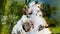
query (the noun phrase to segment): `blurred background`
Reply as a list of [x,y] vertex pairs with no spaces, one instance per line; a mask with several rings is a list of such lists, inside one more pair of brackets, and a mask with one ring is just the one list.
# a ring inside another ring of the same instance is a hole
[[25,4],[26,5],[28,6],[29,2],[36,1],[40,3],[42,3],[42,12],[44,13],[44,17],[49,25],[51,27],[49,27],[52,33],[55,34],[60,34],[60,0],[0,0],[0,34],[11,34],[12,30],[13,27],[16,23],[21,17],[23,14],[22,15],[22,10]]

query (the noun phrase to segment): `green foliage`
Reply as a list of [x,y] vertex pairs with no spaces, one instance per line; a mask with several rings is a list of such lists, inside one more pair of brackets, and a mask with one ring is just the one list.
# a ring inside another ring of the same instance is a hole
[[11,34],[12,30],[13,27],[21,17],[22,15],[22,10],[24,5],[25,4],[21,3],[14,1],[15,2],[11,3],[10,9],[8,17],[9,21],[8,20],[9,23],[7,24],[10,24],[10,32]]
[[46,17],[44,17],[46,20],[49,26],[54,27],[57,25],[57,21],[54,19]]
[[57,8],[48,4],[44,4],[43,2],[42,6],[43,10],[42,10],[44,13],[44,18],[45,18],[47,22],[50,27],[49,27],[52,33],[55,34],[60,34],[60,21],[59,23],[57,19],[57,22],[55,19],[51,18],[51,14],[56,14],[56,10]]
[[44,13],[44,15],[50,17],[52,15],[50,14],[55,14],[56,13],[55,9],[56,11],[56,7],[52,6],[54,7],[50,6],[50,4],[48,4],[42,3],[42,10]]
[[28,5],[31,0],[25,0],[25,4]]
[[[21,17],[22,15],[22,11],[23,7],[25,4],[15,1],[12,1],[12,4],[10,1],[6,3],[4,7],[6,8],[4,9],[5,8],[1,8],[6,11],[5,12],[0,10],[1,12],[2,13],[2,12],[9,15],[4,16],[3,14],[1,14],[1,16],[0,19],[1,17],[0,21],[1,19],[0,24],[1,24],[0,27],[1,25],[0,30],[0,34],[11,34],[13,26],[14,26]],[[9,7],[7,6],[9,5]],[[7,1],[8,0],[6,0],[6,1]],[[9,3],[10,3],[11,4],[9,4]]]
[[54,27],[50,27],[51,32],[55,34],[60,34],[60,27],[58,26]]
[[60,34],[60,22],[58,22],[54,19],[46,17],[44,17],[46,20],[49,26],[50,30],[53,34]]
[[9,13],[12,14],[19,16],[23,15],[22,14],[22,11],[24,4],[16,2],[15,2],[11,4]]

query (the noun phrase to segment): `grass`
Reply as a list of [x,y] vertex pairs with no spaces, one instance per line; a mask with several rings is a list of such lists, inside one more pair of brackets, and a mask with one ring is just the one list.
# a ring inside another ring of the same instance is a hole
[[58,26],[54,27],[50,27],[50,31],[51,30],[53,34],[60,34],[60,27]]

